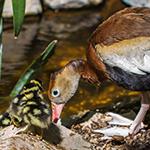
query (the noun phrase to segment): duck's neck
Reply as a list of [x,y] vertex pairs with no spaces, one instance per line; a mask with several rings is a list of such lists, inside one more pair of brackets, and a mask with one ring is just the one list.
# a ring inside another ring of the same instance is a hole
[[80,78],[82,78],[86,80],[91,83],[94,83],[99,84],[100,82],[96,72],[95,71],[87,62],[88,61],[86,61],[82,59],[75,59],[77,60],[73,60],[68,63],[65,67],[67,67],[72,68],[74,72],[79,74]]

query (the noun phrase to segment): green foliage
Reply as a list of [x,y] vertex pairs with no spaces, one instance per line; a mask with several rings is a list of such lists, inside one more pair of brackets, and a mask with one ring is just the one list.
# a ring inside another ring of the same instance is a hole
[[16,38],[19,34],[23,23],[25,12],[26,0],[12,0],[13,10],[13,20],[14,30],[15,36]]
[[39,57],[37,57],[25,71],[22,75],[13,89],[10,95],[11,97],[15,97],[22,89],[23,87],[29,80],[39,69],[40,68],[47,62],[49,58],[52,54],[53,50],[54,49],[57,42],[56,40],[55,40],[51,42],[47,47],[41,54]]
[[3,8],[4,4],[4,0],[0,0],[0,19],[2,16]]
[[[18,35],[21,29],[23,23],[25,12],[25,10],[26,0],[12,0],[13,10],[13,20],[14,28],[15,36],[19,36]],[[2,48],[3,50],[2,40],[3,24],[3,20],[2,16],[4,4],[5,0],[0,0],[0,78],[1,76],[2,57],[2,51],[3,53]]]
[[2,59],[2,51],[3,47],[2,42],[2,38],[3,26],[3,22],[2,15],[4,4],[4,0],[0,0],[0,76],[1,78],[1,73]]
[[[52,41],[39,57],[32,62],[32,63],[25,71],[22,75],[13,89],[10,95],[11,97],[15,97],[20,92],[23,87],[28,81],[37,71],[42,66],[47,62],[49,57],[52,55],[52,51],[54,48],[57,42],[58,41]],[[19,35],[23,22],[25,14],[25,12],[26,0],[12,0],[13,14],[13,21],[15,37],[17,37]],[[3,23],[2,16],[3,8],[5,0],[0,0],[0,76],[1,74],[1,69],[2,51],[2,41]]]
[[3,49],[2,38],[3,24],[3,20],[1,16],[0,21],[0,77],[1,79],[1,75],[2,61],[2,53]]

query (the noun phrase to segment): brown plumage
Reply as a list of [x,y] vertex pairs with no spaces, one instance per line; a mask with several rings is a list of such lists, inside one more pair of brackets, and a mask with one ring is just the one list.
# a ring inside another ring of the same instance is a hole
[[[99,84],[109,79],[122,86],[126,88],[131,90],[146,91],[150,90],[150,26],[150,8],[127,8],[121,11],[120,11],[113,15],[101,24],[95,31],[91,36],[86,54],[87,58],[87,61],[80,59],[75,60],[70,62],[63,68],[59,71],[53,74],[50,83],[48,95],[53,105],[53,120],[58,119],[63,107],[68,100],[73,96],[77,89],[80,78],[86,79],[90,82]],[[141,127],[141,123],[143,120],[147,110],[149,109],[149,103],[146,98],[147,98],[147,94],[144,93],[141,108],[135,120],[131,126],[130,133],[134,133],[138,132]]]

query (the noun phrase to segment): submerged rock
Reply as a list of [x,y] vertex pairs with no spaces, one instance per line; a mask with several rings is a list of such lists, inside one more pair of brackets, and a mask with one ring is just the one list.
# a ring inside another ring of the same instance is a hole
[[94,5],[100,5],[98,4],[102,3],[103,0],[45,0],[45,3],[50,7],[54,9],[61,9],[76,8],[80,8],[85,6]]
[[[53,9],[63,9],[80,8],[85,6],[89,6],[91,5],[95,6],[98,5],[104,1],[102,0],[43,0],[43,4],[41,4],[40,0],[26,0],[26,4],[25,13],[28,15],[36,15],[42,13],[42,8],[43,6],[41,5],[45,5]],[[5,17],[12,17],[13,12],[11,0],[6,0],[8,1],[5,1],[3,13],[4,18]]]
[[69,41],[72,37],[72,39],[76,36],[71,36],[77,33],[78,35],[80,30],[80,35],[79,35],[80,37],[82,33],[81,32],[97,24],[101,19],[100,13],[94,12],[90,14],[88,13],[90,12],[75,13],[69,14],[71,13],[65,12],[61,13],[58,13],[53,16],[49,19],[47,18],[43,18],[42,21],[40,28],[41,36],[54,36],[58,39],[67,39],[68,37]]

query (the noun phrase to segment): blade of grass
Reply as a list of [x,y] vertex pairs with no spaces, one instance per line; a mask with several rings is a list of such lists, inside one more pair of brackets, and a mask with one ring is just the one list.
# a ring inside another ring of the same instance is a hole
[[16,39],[19,34],[23,23],[24,19],[25,12],[26,0],[12,0],[13,12],[13,19],[14,31]]
[[0,0],[0,77],[1,79],[1,75],[2,61],[2,49],[3,51],[2,39],[3,25],[3,20],[2,15],[4,4],[4,0]]
[[23,87],[36,72],[47,62],[50,56],[52,56],[53,52],[54,49],[57,42],[56,40],[55,40],[51,42],[47,47],[41,54],[41,55],[34,60],[33,61],[25,71],[20,78],[16,84],[11,92],[10,96],[13,97],[14,97],[21,91]]
[[3,20],[1,16],[0,21],[0,80],[1,78],[2,63],[2,53],[3,49],[2,38],[3,24]]
[[1,19],[2,15],[4,4],[5,0],[0,0],[0,17]]

